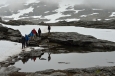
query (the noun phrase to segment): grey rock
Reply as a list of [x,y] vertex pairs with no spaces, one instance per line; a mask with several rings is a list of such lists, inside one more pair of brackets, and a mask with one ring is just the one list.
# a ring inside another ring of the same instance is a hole
[[71,46],[80,47],[84,47],[89,49],[93,51],[96,49],[100,49],[102,51],[106,51],[107,50],[108,51],[109,50],[113,51],[111,50],[115,50],[115,43],[110,41],[105,40],[101,40],[89,35],[83,35],[78,33],[72,32],[65,32],[67,33],[63,32],[53,32],[48,36],[49,42],[58,43],[62,45]]
[[81,74],[74,74],[76,75],[72,75],[75,76],[85,76]]
[[50,73],[54,72],[54,69],[47,69],[42,71],[38,71],[35,73]]
[[19,30],[15,30],[11,28],[5,27],[1,25],[0,28],[0,39],[4,40],[8,40],[16,42],[20,42],[21,36],[22,36]]
[[41,74],[34,73],[26,75],[27,76],[49,76],[51,75]]
[[0,74],[6,74],[6,75],[10,73],[17,72],[21,69],[19,68],[14,67],[16,66],[13,66],[9,67],[1,67],[0,70]]
[[49,75],[51,76],[67,76],[66,73],[59,72],[55,72],[51,74]]

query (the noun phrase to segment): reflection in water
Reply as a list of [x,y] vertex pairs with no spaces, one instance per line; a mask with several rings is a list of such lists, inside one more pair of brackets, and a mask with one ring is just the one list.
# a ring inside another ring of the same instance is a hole
[[33,60],[35,63],[36,57],[35,56],[30,59]]
[[[19,67],[21,68],[20,72],[33,72],[42,70],[51,69],[56,69],[54,70],[60,69],[75,68],[85,68],[89,67],[102,66],[115,66],[115,61],[114,63],[115,57],[115,51],[111,52],[93,52],[85,53],[86,52],[88,51],[86,50],[84,50],[80,48],[78,49],[69,47],[66,49],[61,48],[57,48],[53,49],[49,47],[51,46],[48,46],[48,49],[44,49],[40,56],[38,57],[36,57],[24,58],[22,61],[16,62],[14,66]],[[75,51],[83,52],[81,51],[85,52],[83,53],[76,53]],[[113,62],[113,64],[109,63],[107,62]],[[68,53],[68,51],[70,52],[74,52],[72,53]],[[60,54],[59,52],[64,52]],[[52,56],[52,60],[51,58]],[[46,60],[47,59],[49,60]],[[34,66],[31,66],[32,65]]]
[[51,56],[51,51],[49,41],[48,39],[48,50],[49,48],[48,57],[48,61],[52,60],[51,59],[51,57],[50,54]]
[[23,63],[24,64],[30,59],[26,57],[21,60]]
[[[84,53],[66,53],[56,54],[50,53],[52,54],[48,53],[50,54],[46,53],[45,52],[43,56],[42,54],[42,56],[39,60],[39,57],[36,57],[35,63],[34,60],[29,59],[25,59],[25,60],[19,61],[14,64],[14,66],[21,68],[21,70],[19,71],[24,72],[33,72],[42,70],[51,69],[60,69],[75,68],[85,68],[89,67],[102,66],[115,66],[115,51],[113,52],[100,52]],[[49,62],[46,60],[42,60],[42,58],[47,59],[49,57]],[[113,62],[112,64],[107,62]],[[52,58],[51,60],[50,58],[51,56]],[[26,64],[22,64],[24,63],[26,63]],[[23,63],[21,62],[23,61]],[[59,64],[60,63],[62,64]],[[34,66],[31,66],[32,65]]]
[[[29,57],[25,57],[21,60],[23,63],[24,64],[30,59],[34,61],[35,62],[38,57],[40,61],[41,60],[41,56],[45,54],[44,53],[43,51],[39,57],[35,56]],[[50,61],[51,57],[48,56]]]
[[41,56],[45,54],[44,53],[43,51],[39,57],[40,60],[41,58]]
[[51,59],[51,55],[50,57],[51,53],[48,53],[48,61],[52,60]]

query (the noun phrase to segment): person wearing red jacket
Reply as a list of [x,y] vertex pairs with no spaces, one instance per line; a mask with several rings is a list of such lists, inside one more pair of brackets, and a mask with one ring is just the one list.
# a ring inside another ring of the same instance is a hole
[[37,33],[35,29],[33,29],[32,32],[34,35],[34,40],[37,35]]

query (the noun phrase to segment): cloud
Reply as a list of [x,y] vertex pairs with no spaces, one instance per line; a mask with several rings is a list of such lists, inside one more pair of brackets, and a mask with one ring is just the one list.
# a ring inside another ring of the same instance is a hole
[[5,4],[7,1],[8,0],[0,0],[0,4]]
[[115,8],[115,3],[114,5],[115,1],[115,0],[84,0],[84,2],[82,3],[87,4],[93,6],[101,7],[102,8]]
[[[49,3],[57,3],[61,2],[66,3],[64,4],[70,3],[73,4],[71,3],[76,4],[82,3],[85,4],[92,6],[95,6],[105,8],[115,8],[115,3],[114,5],[115,1],[115,0],[37,0],[39,1],[43,1]],[[21,7],[23,3],[25,3],[30,0],[0,0],[0,4],[2,4],[6,3],[12,5],[9,7],[13,8],[16,7],[14,8],[18,7]]]

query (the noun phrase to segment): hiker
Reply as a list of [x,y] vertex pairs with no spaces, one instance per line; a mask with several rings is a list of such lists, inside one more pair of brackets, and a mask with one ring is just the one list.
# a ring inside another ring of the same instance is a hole
[[49,24],[48,27],[48,32],[50,33],[51,28]]
[[38,31],[38,35],[40,38],[41,34],[41,29],[39,27]]
[[25,47],[25,37],[23,35],[21,39],[22,45],[22,49],[26,48]]
[[29,39],[34,39],[34,35],[32,31],[31,31],[29,35],[27,35],[31,38]]
[[37,35],[37,33],[35,29],[33,29],[32,32],[34,34],[33,39],[34,37],[34,40]]
[[26,47],[28,47],[28,43],[29,39],[28,35],[25,34],[25,41]]

